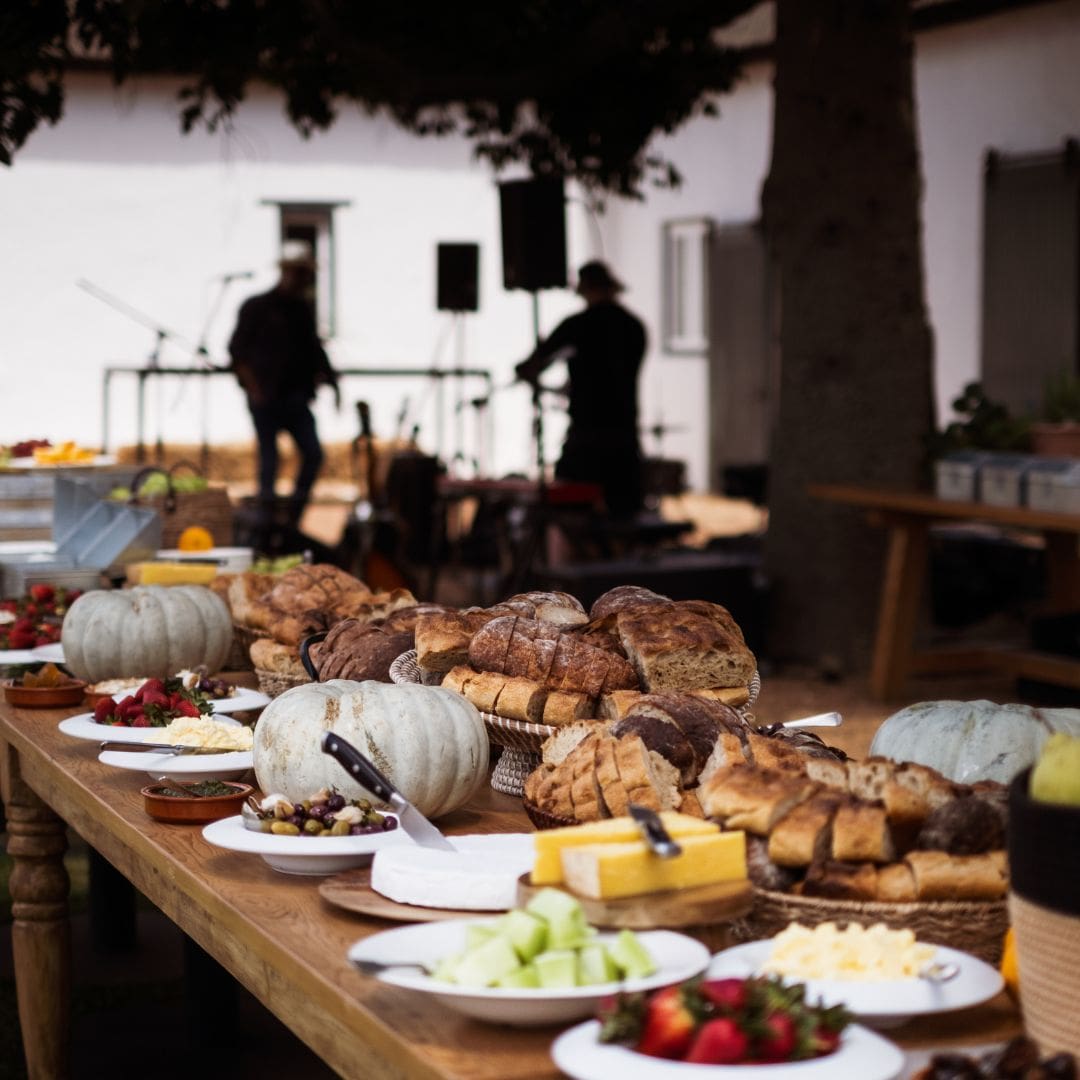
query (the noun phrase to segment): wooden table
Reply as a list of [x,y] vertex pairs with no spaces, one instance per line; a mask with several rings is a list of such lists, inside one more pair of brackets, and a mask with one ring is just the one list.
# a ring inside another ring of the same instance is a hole
[[[78,710],[25,710],[0,704],[0,780],[8,821],[14,924],[12,929],[19,1011],[31,1080],[60,1080],[67,1075],[70,973],[67,879],[62,863],[66,821],[204,949],[211,954],[333,1068],[346,1077],[433,1080],[551,1080],[560,1075],[551,1063],[549,1047],[559,1029],[509,1029],[468,1021],[424,998],[358,975],[344,959],[353,941],[395,925],[343,911],[320,900],[317,878],[297,878],[275,872],[259,858],[218,849],[203,841],[200,828],[159,824],[145,815],[139,790],[147,778],[99,764],[96,744],[71,738],[57,731],[58,720]],[[1017,1031],[1016,1010],[1004,995],[983,1007],[901,1028],[892,1034],[905,1046],[966,1046],[1003,1040]],[[440,821],[448,832],[519,831],[530,828],[518,801],[485,788],[469,807]]]
[[870,691],[881,701],[899,697],[907,679],[913,675],[988,669],[1080,689],[1080,661],[1031,650],[992,648],[953,648],[916,651],[914,641],[929,556],[929,533],[932,525],[950,522],[973,523],[1040,533],[1045,541],[1047,580],[1045,614],[1080,611],[1080,516],[978,503],[947,501],[930,494],[840,485],[810,485],[810,496],[866,511],[871,523],[888,529],[888,542],[870,676]]

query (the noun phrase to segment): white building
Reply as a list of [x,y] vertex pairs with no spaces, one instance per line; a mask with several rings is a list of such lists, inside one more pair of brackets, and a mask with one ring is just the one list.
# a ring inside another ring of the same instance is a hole
[[[371,400],[377,435],[419,423],[421,446],[472,459],[485,452],[492,472],[527,471],[533,459],[528,395],[510,384],[513,366],[534,343],[531,294],[503,289],[498,190],[493,175],[459,139],[419,139],[350,109],[329,132],[304,140],[289,126],[276,96],[254,91],[227,133],[180,135],[174,81],[146,79],[116,91],[107,76],[85,72],[69,81],[65,116],[55,128],[41,128],[0,176],[0,281],[5,327],[0,443],[41,436],[98,443],[102,436],[102,376],[107,365],[143,366],[158,344],[157,326],[170,332],[160,344],[161,365],[188,366],[200,341],[219,364],[240,301],[271,284],[283,229],[321,222],[322,309],[331,357],[338,368],[446,368],[462,363],[491,371],[494,442],[480,446],[472,399],[482,385],[402,377],[349,379],[344,396]],[[720,118],[696,120],[662,144],[685,178],[677,192],[649,190],[643,203],[611,199],[597,216],[569,189],[567,263],[605,257],[629,286],[624,300],[650,328],[650,347],[642,379],[642,421],[673,426],[661,443],[645,434],[644,448],[687,460],[693,488],[715,486],[719,465],[764,460],[767,323],[753,231],[771,149],[771,65],[761,60],[749,65],[735,92],[720,99]],[[939,415],[966,382],[979,377],[982,353],[984,172],[987,154],[1056,154],[1080,129],[1080,0],[1058,0],[920,31],[917,41],[916,85],[925,182],[926,289],[935,342]],[[228,376],[202,380],[157,380],[147,390],[147,439],[234,441],[252,433],[242,396]],[[436,309],[436,245],[460,240],[480,247],[479,312],[458,317]],[[134,378],[117,376],[111,398],[111,445],[135,440]],[[352,438],[357,428],[351,408],[336,416],[327,396],[316,406],[324,440]],[[569,290],[540,293],[539,320],[542,333],[578,304]],[[672,249],[682,253],[683,288],[671,319],[663,299]],[[710,237],[711,294],[695,276],[702,236]],[[547,457],[556,455],[563,425],[556,410],[547,415]],[[435,418],[436,385],[444,385],[443,418]],[[238,272],[252,272],[251,279],[221,280]]]

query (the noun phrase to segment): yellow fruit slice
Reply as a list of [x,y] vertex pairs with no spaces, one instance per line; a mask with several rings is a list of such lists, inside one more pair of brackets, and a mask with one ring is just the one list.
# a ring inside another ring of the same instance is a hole
[[178,539],[178,549],[186,552],[211,550],[214,546],[214,539],[210,531],[201,526],[189,526],[183,530]]
[[1000,968],[1000,972],[1008,990],[1015,996],[1019,993],[1019,978],[1015,936],[1014,928],[1010,927],[1005,933],[1003,952]]

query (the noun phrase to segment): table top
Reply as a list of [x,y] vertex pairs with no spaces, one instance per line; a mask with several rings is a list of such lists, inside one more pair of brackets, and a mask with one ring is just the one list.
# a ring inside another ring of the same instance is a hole
[[[172,919],[229,970],[334,1069],[347,1077],[406,1077],[427,1080],[550,1080],[561,1075],[551,1062],[548,1050],[559,1028],[509,1029],[467,1020],[429,1000],[360,975],[345,960],[351,943],[397,924],[345,911],[320,899],[317,878],[294,877],[273,871],[260,857],[218,849],[204,841],[199,827],[160,824],[146,816],[139,791],[146,781],[143,775],[109,768],[97,761],[97,745],[59,733],[57,722],[79,710],[18,709],[0,703],[0,739],[17,751],[23,780]],[[918,1020],[888,1034],[908,1048],[971,1047],[1003,1040],[1020,1031],[1016,1008],[1004,993],[989,1004],[960,1013]],[[439,821],[447,833],[530,831],[519,799],[502,795],[485,786],[469,806]]]
[[1010,527],[1080,533],[1080,516],[1032,509],[1027,507],[1002,507],[984,503],[957,501],[941,499],[931,492],[916,491],[843,484],[810,484],[806,490],[811,497],[865,509],[903,515],[946,520],[974,520]]

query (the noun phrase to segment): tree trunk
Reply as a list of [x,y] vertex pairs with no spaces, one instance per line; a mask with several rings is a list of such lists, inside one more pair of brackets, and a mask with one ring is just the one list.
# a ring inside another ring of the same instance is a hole
[[933,422],[931,337],[924,304],[921,238],[921,177],[913,94],[913,48],[905,0],[777,0],[774,139],[770,173],[763,192],[763,217],[776,268],[779,293],[781,373],[778,411],[770,463],[770,517],[765,558],[775,592],[768,650],[778,660],[861,667],[868,660],[882,568],[883,537],[855,512],[810,499],[805,486],[818,481],[912,488],[919,482],[926,437]]

